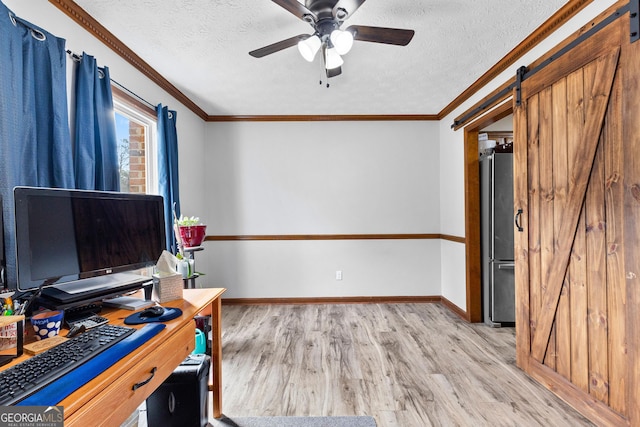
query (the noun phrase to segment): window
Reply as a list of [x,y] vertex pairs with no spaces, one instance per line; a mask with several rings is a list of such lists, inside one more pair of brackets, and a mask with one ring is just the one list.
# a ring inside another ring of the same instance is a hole
[[127,95],[118,94],[115,89],[113,94],[116,126],[116,137],[118,148],[118,157],[120,168],[120,186],[122,192],[157,194],[156,151],[156,118],[151,114],[151,109],[145,106],[138,107]]

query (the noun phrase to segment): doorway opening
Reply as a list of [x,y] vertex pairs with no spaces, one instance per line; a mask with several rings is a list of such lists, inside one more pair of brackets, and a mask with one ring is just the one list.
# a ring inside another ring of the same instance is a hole
[[481,247],[480,196],[479,146],[478,137],[482,130],[503,119],[513,114],[513,108],[512,101],[507,101],[493,110],[465,127],[464,132],[465,172],[465,230],[466,242],[465,249],[466,271],[466,306],[467,320],[474,323],[483,322],[482,273],[482,256]]

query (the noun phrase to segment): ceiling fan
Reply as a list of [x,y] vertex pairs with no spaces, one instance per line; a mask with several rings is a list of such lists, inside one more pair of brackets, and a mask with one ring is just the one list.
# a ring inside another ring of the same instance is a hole
[[271,0],[314,28],[314,34],[301,34],[249,52],[254,58],[260,58],[287,48],[297,45],[300,53],[307,61],[312,62],[317,52],[322,49],[322,58],[328,79],[341,74],[341,67],[343,63],[342,55],[346,54],[351,48],[354,40],[404,46],[410,42],[414,34],[413,30],[355,25],[350,26],[343,30],[339,28],[366,0],[305,0],[303,4],[296,0]]

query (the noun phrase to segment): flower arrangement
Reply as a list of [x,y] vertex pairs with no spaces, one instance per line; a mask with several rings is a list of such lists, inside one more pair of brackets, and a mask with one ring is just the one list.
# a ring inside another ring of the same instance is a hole
[[194,217],[196,216],[187,217],[182,215],[176,220],[176,224],[179,226],[191,226],[200,225],[200,221],[199,217]]

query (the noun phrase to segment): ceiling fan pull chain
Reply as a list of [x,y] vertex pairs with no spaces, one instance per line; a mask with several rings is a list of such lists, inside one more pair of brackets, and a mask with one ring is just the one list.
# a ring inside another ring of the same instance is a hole
[[330,77],[329,72],[326,68],[322,67],[324,68],[324,72],[326,77],[326,88],[329,88],[330,86],[329,79]]

